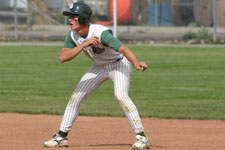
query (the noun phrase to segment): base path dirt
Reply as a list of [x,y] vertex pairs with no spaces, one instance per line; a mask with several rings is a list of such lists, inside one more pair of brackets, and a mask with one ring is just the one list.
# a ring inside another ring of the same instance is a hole
[[[132,150],[131,146],[135,140],[135,136],[126,118],[102,117],[78,117],[68,137],[69,139],[69,147],[63,148],[45,148],[42,146],[44,141],[48,140],[52,135],[53,133],[57,132],[63,116],[41,115],[13,114],[14,113],[0,113],[0,150]],[[146,134],[149,138],[152,146],[150,150],[225,150],[225,121],[212,121],[190,120],[173,120],[149,118],[144,118],[142,119]]]

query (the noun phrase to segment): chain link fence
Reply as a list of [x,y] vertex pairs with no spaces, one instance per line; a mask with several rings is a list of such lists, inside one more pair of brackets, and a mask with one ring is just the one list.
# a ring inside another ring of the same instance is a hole
[[[217,27],[221,28],[225,28],[225,0],[117,0],[117,20],[118,26],[127,26],[127,31],[131,27],[166,27],[164,28],[173,27],[197,27],[214,28],[214,40],[216,40]],[[3,30],[11,29],[18,30],[32,30],[32,27],[36,25],[49,25],[54,26],[63,25],[67,25],[67,18],[62,15],[62,11],[70,6],[74,1],[84,1],[93,9],[92,23],[96,23],[109,26],[113,26],[113,4],[114,0],[0,0],[0,24],[8,27]]]

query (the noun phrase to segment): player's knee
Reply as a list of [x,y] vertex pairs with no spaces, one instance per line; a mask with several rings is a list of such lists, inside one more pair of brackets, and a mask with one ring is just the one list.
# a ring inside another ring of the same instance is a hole
[[118,101],[127,101],[125,100],[129,99],[129,97],[127,93],[119,92],[118,92],[114,94],[116,95],[115,96]]
[[73,93],[70,99],[69,98],[69,102],[74,103],[80,104],[81,103],[85,100],[85,95],[83,94],[77,93]]

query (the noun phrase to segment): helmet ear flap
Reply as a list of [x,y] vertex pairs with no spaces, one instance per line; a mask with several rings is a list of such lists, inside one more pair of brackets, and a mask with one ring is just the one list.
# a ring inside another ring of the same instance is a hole
[[78,20],[80,24],[88,24],[90,20],[89,21],[89,16],[88,15],[83,13],[84,14],[80,14]]

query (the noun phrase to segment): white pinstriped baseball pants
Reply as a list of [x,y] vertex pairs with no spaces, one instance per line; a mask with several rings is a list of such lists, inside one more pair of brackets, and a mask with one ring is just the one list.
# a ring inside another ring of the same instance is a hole
[[128,95],[130,81],[130,77],[132,70],[132,65],[125,57],[119,61],[109,65],[103,66],[105,67],[94,65],[89,69],[87,73],[84,74],[73,93],[67,105],[62,121],[60,128],[61,131],[66,132],[66,133],[70,131],[72,126],[78,115],[80,110],[80,106],[82,102],[83,101],[97,88],[105,81],[108,79],[112,79],[114,86],[114,92],[115,96],[123,110],[133,130],[136,134],[141,132],[145,132],[137,109],[135,105],[132,101]]

